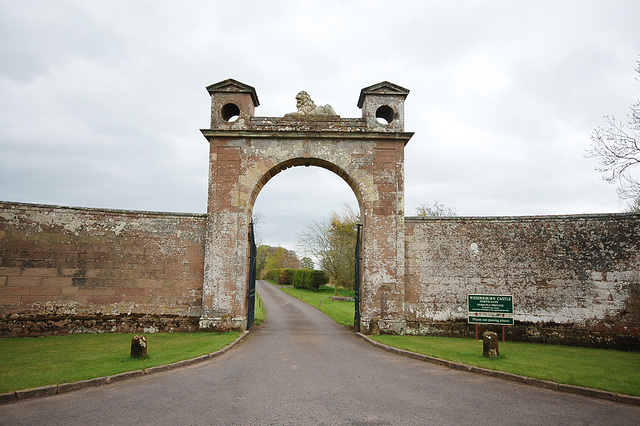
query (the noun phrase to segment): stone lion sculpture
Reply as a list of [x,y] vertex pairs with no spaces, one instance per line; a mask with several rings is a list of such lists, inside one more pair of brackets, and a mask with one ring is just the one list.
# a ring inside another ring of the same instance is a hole
[[316,106],[314,102],[306,91],[300,91],[296,96],[297,103],[296,104],[298,111],[293,113],[289,113],[284,116],[286,117],[316,116],[338,116],[334,110],[331,105]]

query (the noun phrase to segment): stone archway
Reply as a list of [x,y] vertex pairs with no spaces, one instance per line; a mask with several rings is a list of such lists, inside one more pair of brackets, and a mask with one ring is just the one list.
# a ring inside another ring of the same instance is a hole
[[248,260],[247,236],[254,203],[261,189],[267,181],[284,169],[297,166],[319,166],[334,172],[345,180],[353,190],[359,203],[363,227],[362,249],[361,330],[367,332],[373,327],[397,331],[404,325],[404,147],[414,133],[404,133],[404,101],[409,91],[386,81],[361,90],[358,105],[363,111],[363,118],[341,118],[334,113],[332,107],[310,107],[308,97],[298,95],[298,112],[279,117],[255,117],[254,110],[259,104],[255,88],[230,79],[207,87],[211,97],[211,127],[201,131],[210,144],[208,209],[201,328],[215,328],[226,326],[242,329],[246,328]]

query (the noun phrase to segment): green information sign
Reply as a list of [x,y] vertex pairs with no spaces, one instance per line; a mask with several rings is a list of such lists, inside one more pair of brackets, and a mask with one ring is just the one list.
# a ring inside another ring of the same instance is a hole
[[513,314],[513,297],[510,295],[494,295],[472,294],[468,294],[468,311],[475,313],[504,313]]
[[504,325],[514,325],[514,319],[511,317],[501,317],[495,316],[497,317],[481,316],[468,316],[468,323],[473,324],[481,324]]

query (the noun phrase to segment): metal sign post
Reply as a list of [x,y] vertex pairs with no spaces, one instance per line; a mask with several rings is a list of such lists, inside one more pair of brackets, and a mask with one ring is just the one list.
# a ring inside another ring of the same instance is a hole
[[[514,325],[513,313],[513,295],[507,295],[469,294],[467,298],[468,304],[468,324],[475,324],[476,340],[478,340],[478,324],[493,325],[502,325],[502,340],[505,341],[505,325]],[[510,317],[505,315],[510,313]]]

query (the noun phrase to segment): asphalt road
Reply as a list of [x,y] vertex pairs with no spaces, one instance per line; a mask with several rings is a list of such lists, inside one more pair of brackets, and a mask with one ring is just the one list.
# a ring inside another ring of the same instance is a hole
[[253,330],[240,345],[221,356],[193,366],[146,376],[110,385],[38,399],[26,400],[0,406],[0,424],[65,424],[168,424],[173,425],[204,424],[317,424],[340,425],[428,424],[449,425],[523,424],[540,425],[601,424],[611,425],[640,424],[640,408],[532,387],[497,379],[449,369],[391,354],[369,345],[350,331],[338,326],[317,310],[289,296],[267,283],[259,282],[258,289],[266,308],[268,321]]

